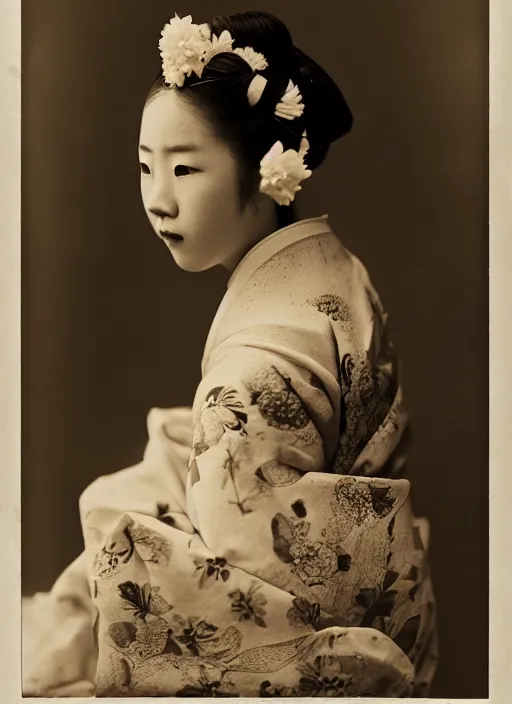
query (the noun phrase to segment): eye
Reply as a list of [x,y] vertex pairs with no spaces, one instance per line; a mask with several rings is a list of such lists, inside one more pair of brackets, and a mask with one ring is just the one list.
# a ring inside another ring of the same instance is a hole
[[177,165],[174,170],[175,176],[180,177],[178,176],[183,176],[191,174],[194,170],[192,167],[190,167],[183,165]]
[[149,174],[150,172],[150,168],[146,165],[148,164],[140,163],[141,172],[145,174]]

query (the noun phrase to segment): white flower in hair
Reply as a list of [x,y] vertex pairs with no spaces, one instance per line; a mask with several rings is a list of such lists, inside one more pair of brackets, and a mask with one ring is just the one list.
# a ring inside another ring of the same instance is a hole
[[228,30],[223,30],[218,38],[214,33],[211,37],[211,45],[204,57],[204,62],[205,66],[215,55],[222,53],[230,53],[233,51],[232,46],[234,40]]
[[280,117],[287,120],[292,120],[301,116],[304,110],[304,105],[302,102],[302,96],[299,91],[299,89],[291,80],[288,84],[287,89],[281,100],[277,105],[275,111],[276,116]]
[[285,151],[282,143],[278,140],[260,162],[260,192],[270,196],[280,205],[289,205],[294,200],[296,192],[301,190],[300,182],[310,177],[312,172],[304,166],[304,158],[309,148],[308,140],[303,136],[298,152],[292,149]]
[[251,67],[255,72],[264,70],[268,67],[268,63],[266,59],[263,54],[257,52],[251,47],[244,47],[242,48],[235,48],[234,53],[242,57]]
[[211,30],[208,24],[197,25],[192,23],[191,15],[181,18],[176,15],[163,29],[159,43],[164,78],[167,84],[182,87],[186,78],[194,72],[200,77],[204,67],[204,58],[206,54],[212,47],[211,36]]

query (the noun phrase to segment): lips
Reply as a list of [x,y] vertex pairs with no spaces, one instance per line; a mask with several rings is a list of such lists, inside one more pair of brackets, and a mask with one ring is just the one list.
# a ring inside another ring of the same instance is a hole
[[167,242],[177,243],[182,242],[184,238],[180,235],[177,233],[170,232],[161,230],[159,234],[162,239]]

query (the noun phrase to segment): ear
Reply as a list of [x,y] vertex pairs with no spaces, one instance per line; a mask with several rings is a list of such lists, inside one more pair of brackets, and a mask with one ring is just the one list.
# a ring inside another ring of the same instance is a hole
[[[270,217],[274,210],[274,202],[265,195],[259,191],[259,177],[255,184],[255,186],[250,196],[247,200],[245,205],[241,207],[244,211],[248,207],[250,207],[254,215],[268,214]],[[264,213],[266,209],[269,213]]]

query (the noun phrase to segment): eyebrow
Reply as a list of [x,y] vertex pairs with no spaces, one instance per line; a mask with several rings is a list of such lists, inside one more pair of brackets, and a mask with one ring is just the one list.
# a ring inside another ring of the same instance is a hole
[[[178,144],[171,146],[164,146],[163,151],[167,153],[172,153],[189,152],[198,151],[198,147],[193,144]],[[139,150],[148,153],[153,153],[151,149],[143,144],[139,144]]]

